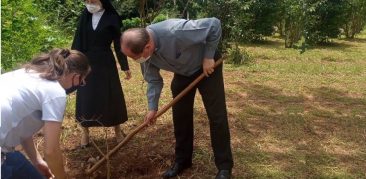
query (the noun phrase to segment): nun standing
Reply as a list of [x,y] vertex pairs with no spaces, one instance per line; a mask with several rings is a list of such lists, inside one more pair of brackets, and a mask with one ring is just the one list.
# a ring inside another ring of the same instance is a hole
[[124,71],[127,80],[131,78],[131,74],[129,68],[126,56],[120,51],[121,19],[109,0],[85,0],[85,8],[80,16],[78,25],[73,42],[72,48],[83,52],[89,59],[90,64],[92,71],[86,79],[87,85],[77,88],[76,99],[76,119],[82,127],[81,147],[85,147],[89,145],[89,127],[109,127],[113,126],[115,130],[115,135],[117,142],[121,141],[124,137],[119,125],[127,120],[127,113],[125,101],[118,72],[114,55],[111,48],[112,41],[114,45],[114,50],[122,71]]

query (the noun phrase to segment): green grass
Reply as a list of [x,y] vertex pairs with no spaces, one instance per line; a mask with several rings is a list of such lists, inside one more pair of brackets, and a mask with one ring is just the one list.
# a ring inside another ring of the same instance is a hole
[[[253,62],[245,66],[234,66],[226,63],[224,70],[227,103],[235,166],[233,170],[234,178],[366,178],[366,31],[354,40],[335,39],[330,45],[314,47],[301,54],[295,49],[284,48],[284,42],[277,38],[269,38],[266,44],[243,44],[239,47],[246,50],[253,58]],[[165,169],[174,161],[174,140],[170,110],[160,118],[156,124],[139,133],[127,146],[120,150],[112,160],[112,178],[158,178]],[[212,150],[210,146],[208,122],[201,98],[197,95],[195,114],[195,149],[193,167],[179,177],[182,178],[211,178],[216,172]],[[130,62],[133,77],[130,81],[122,80],[130,120],[122,125],[127,133],[141,124],[146,112],[146,83],[143,85],[139,65]],[[78,145],[80,133],[73,120],[74,97],[70,97],[64,126],[65,130],[63,137],[64,150],[72,175],[77,178],[81,176],[80,162],[85,163],[90,156],[98,156],[98,152],[92,148],[87,151],[70,151],[69,149]],[[170,87],[171,73],[163,72],[165,83],[160,105],[167,104],[171,99]],[[92,137],[100,145],[104,146],[104,131],[100,128],[94,128],[91,133]],[[98,175],[103,178],[106,170],[102,166]],[[113,131],[107,137],[113,138]],[[116,143],[110,142],[112,146]]]
[[226,80],[229,111],[233,130],[234,138],[242,142],[233,142],[235,154],[237,160],[235,173],[238,178],[366,178],[366,67],[366,39],[350,40],[335,40],[328,46],[322,46],[309,49],[301,55],[297,50],[284,48],[283,40],[273,38],[269,38],[269,42],[262,44],[242,44],[241,48],[246,50],[256,61],[250,65],[238,67],[226,64]]

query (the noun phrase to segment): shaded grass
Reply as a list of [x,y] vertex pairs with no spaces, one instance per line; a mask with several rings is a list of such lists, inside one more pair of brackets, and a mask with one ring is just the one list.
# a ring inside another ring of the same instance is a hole
[[[331,45],[318,47],[307,50],[303,55],[294,49],[286,49],[281,39],[269,38],[267,43],[259,44],[245,44],[241,46],[253,57],[254,62],[246,66],[237,67],[225,64],[224,75],[225,79],[227,103],[235,166],[233,170],[234,178],[366,178],[366,40],[362,38],[351,40],[334,40]],[[139,133],[111,159],[112,178],[158,178],[174,161],[174,141],[171,116],[171,109],[160,117],[156,125],[151,126]],[[179,178],[212,178],[216,173],[210,141],[208,122],[201,98],[197,95],[195,112],[195,145],[193,167],[184,172]],[[86,150],[73,150],[79,143],[80,131],[73,119],[75,98],[71,96],[68,104],[62,137],[63,149],[71,176],[75,178],[85,178],[81,171],[92,164],[87,162],[89,158],[99,156],[98,152],[93,147]],[[137,127],[142,121],[147,110],[145,92],[147,84],[143,84],[138,64],[130,62],[133,77],[130,81],[122,80],[122,84],[128,109],[129,121],[122,125],[126,133]],[[160,106],[166,104],[171,100],[170,85],[172,74],[163,71],[165,81]],[[91,135],[102,150],[106,151],[103,128],[92,128]],[[116,145],[112,129],[107,129],[110,148]],[[104,165],[96,173],[95,178],[106,178],[106,169]]]

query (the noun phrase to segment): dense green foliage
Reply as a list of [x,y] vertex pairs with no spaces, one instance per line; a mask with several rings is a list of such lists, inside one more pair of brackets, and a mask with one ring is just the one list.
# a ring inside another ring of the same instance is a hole
[[236,65],[244,65],[242,64],[249,65],[252,61],[253,63],[253,58],[250,56],[248,52],[239,48],[239,44],[237,43],[236,42],[233,46],[233,48],[228,49],[228,60],[225,62],[230,63]]
[[84,5],[82,1],[69,0],[33,0],[33,3],[36,8],[41,11],[41,13],[45,16],[47,20],[47,24],[54,25],[55,25],[69,35],[73,35],[74,31],[76,30],[75,28],[78,21],[78,18],[81,13],[83,8],[84,8]]
[[[360,0],[210,0],[199,0],[195,1],[189,0],[174,1],[160,0],[113,0],[112,2],[121,16],[123,24],[122,30],[134,27],[142,27],[170,18],[185,18],[194,19],[204,17],[216,17],[221,20],[223,29],[223,42],[220,47],[225,52],[230,47],[229,42],[252,42],[265,41],[266,37],[275,35],[285,39],[285,47],[301,47],[303,50],[310,45],[329,42],[330,38],[354,38],[356,34],[360,33],[366,24],[366,0]],[[84,7],[83,1],[65,0],[3,0],[1,5],[2,11],[2,68],[7,70],[30,59],[35,54],[53,47],[69,46],[75,30],[79,15]]]
[[344,10],[342,8],[345,6],[346,0],[335,0],[319,1],[309,0],[305,5],[305,17],[304,26],[306,42],[312,44],[322,42],[326,42],[330,38],[335,38],[339,36],[341,31],[340,29],[344,23],[345,25],[345,20],[343,14],[342,14]]
[[75,25],[77,16],[76,14],[80,13],[80,6],[76,9],[71,9],[76,7],[74,1],[64,1],[61,5],[61,1],[47,0],[38,0],[34,1],[30,0],[19,0],[15,1],[11,0],[3,0],[1,6],[2,10],[1,14],[2,18],[1,33],[2,38],[1,41],[2,48],[1,53],[2,60],[1,64],[3,70],[8,70],[17,67],[18,65],[30,60],[32,56],[55,47],[59,47],[68,46],[72,37],[72,31]]
[[345,17],[346,21],[344,25],[343,26],[344,33],[347,38],[354,38],[355,35],[361,32],[363,28],[366,24],[366,1],[364,0],[348,0],[344,8],[345,13],[343,14]]

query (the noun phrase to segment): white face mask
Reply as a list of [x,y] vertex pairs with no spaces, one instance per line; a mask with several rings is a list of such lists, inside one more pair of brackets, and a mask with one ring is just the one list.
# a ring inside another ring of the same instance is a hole
[[149,59],[150,59],[151,56],[146,57],[146,58],[142,56],[140,58],[135,60],[135,62],[140,63],[140,64],[143,63]]
[[101,10],[102,9],[100,5],[93,4],[87,3],[85,5],[88,11],[93,14],[94,13],[95,13]]

